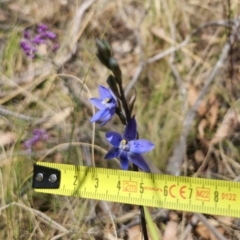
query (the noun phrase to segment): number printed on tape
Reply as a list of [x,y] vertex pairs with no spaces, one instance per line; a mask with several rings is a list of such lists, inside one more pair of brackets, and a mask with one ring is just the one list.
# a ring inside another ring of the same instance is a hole
[[35,189],[36,191],[54,194],[87,198],[131,204],[179,210],[191,212],[198,212],[216,215],[223,215],[227,216],[240,217],[240,210],[237,203],[240,199],[240,183],[235,182],[209,179],[185,177],[179,177],[167,175],[154,174],[142,172],[136,172],[120,170],[88,167],[53,163],[40,162],[37,164],[53,168],[58,168],[61,172],[61,181],[59,189]]

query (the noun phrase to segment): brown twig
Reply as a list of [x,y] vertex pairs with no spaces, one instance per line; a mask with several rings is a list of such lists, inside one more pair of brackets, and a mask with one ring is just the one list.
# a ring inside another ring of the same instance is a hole
[[197,224],[199,221],[198,217],[195,215],[193,215],[190,223],[186,226],[184,231],[181,236],[180,240],[184,240],[187,239],[188,236],[192,230]]
[[37,118],[35,118],[22,114],[11,111],[1,106],[0,107],[0,115],[9,116],[14,117],[18,119],[30,122],[37,120]]
[[226,240],[226,239],[223,235],[219,233],[215,227],[209,223],[208,219],[202,214],[198,213],[195,213],[195,217],[196,215],[200,221],[201,220],[204,225],[211,231],[216,238],[216,239],[221,240]]
[[139,77],[145,66],[161,59],[185,47],[190,41],[194,35],[203,29],[210,26],[219,26],[230,27],[230,24],[234,21],[222,20],[218,20],[220,21],[209,22],[200,26],[192,31],[182,42],[165,50],[164,51],[159,53],[154,56],[147,59],[146,61],[142,60],[137,67],[135,71],[134,75],[129,83],[126,88],[125,93],[127,96],[131,89],[137,81]]
[[145,11],[144,14],[137,25],[137,27],[138,28],[134,29],[135,38],[140,50],[140,58],[139,63],[136,69],[133,77],[125,89],[125,96],[128,96],[129,93],[131,89],[132,89],[139,77],[146,64],[145,61],[145,57],[143,49],[143,45],[142,40],[140,35],[141,29],[140,31],[143,22],[147,15],[151,6],[151,2]]
[[193,121],[196,115],[196,112],[200,104],[210,87],[216,76],[219,72],[225,61],[229,53],[231,46],[233,43],[238,30],[240,25],[240,17],[239,17],[234,21],[234,25],[232,31],[232,32],[228,40],[225,44],[223,48],[219,59],[215,65],[213,69],[205,83],[195,103],[188,113],[187,114],[183,123],[183,127],[179,142],[178,142],[174,148],[173,155],[170,157],[167,168],[167,172],[170,174],[176,175],[180,175],[182,162],[185,154],[187,142],[187,138],[191,128],[192,124]]

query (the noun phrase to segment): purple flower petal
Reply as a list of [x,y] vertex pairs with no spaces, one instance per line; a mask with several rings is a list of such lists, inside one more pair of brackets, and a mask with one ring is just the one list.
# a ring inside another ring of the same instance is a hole
[[108,113],[105,117],[101,119],[101,122],[100,126],[102,126],[106,124],[111,118],[113,114]]
[[32,139],[33,143],[37,143],[35,142],[42,140],[47,140],[49,136],[48,135],[45,129],[34,129],[33,131],[33,135],[34,135]]
[[24,147],[27,148],[31,148],[32,144],[31,140],[26,140],[24,143]]
[[32,137],[31,140],[34,145],[37,141],[39,141],[41,136],[40,135],[36,135]]
[[143,139],[137,139],[139,140],[134,140],[129,142],[130,149],[129,150],[129,151],[134,153],[139,154],[151,151],[155,146],[153,143],[147,140]]
[[[101,126],[105,124],[111,119],[115,112],[116,108],[116,104],[117,104],[115,100],[114,95],[111,95],[112,93],[109,89],[99,85],[99,93],[101,97],[99,98],[91,98],[90,101],[93,104],[99,109],[101,110],[95,114],[91,119],[90,122],[99,121],[101,122]],[[105,103],[106,98],[109,98],[109,101],[106,101]],[[104,115],[103,113],[104,111]]]
[[37,27],[37,31],[34,33],[27,29],[23,32],[24,40],[21,41],[20,45],[23,50],[24,50],[25,54],[31,58],[34,58],[36,53],[38,49],[38,45],[43,44],[45,44],[51,47],[53,52],[54,52],[59,48],[59,44],[54,41],[53,41],[56,37],[57,35],[53,32],[48,30],[48,28],[45,24],[41,24]]
[[128,159],[128,155],[126,151],[122,151],[120,155],[120,161],[121,167],[123,170],[127,170],[129,165]]
[[106,155],[105,155],[104,159],[108,159],[106,160],[119,157],[120,153],[121,150],[119,148],[113,147],[113,149],[112,147]]
[[44,129],[34,129],[32,133],[34,134],[32,135],[39,135],[47,133],[46,132],[46,130]]
[[24,146],[27,150],[29,154],[30,152],[31,154],[32,148],[38,141],[42,140],[46,140],[48,139],[48,135],[45,129],[35,129],[32,131],[33,137],[29,139],[24,142]]
[[24,41],[23,39],[20,43],[20,47],[22,48],[26,55],[30,57],[31,58],[32,58],[36,55],[33,54],[36,52],[36,49],[33,45],[29,40],[25,39]]
[[103,109],[94,114],[90,121],[91,122],[99,121],[109,113],[109,110],[105,108],[106,109]]
[[115,111],[115,109],[117,108],[113,107],[109,109],[109,113],[104,117],[100,120],[103,122],[99,125],[101,126],[105,125],[112,117],[114,115]]
[[128,141],[135,140],[137,136],[137,127],[135,117],[134,115],[129,122],[126,127],[123,135],[124,139],[126,139]]
[[45,30],[49,30],[48,29],[47,25],[43,24],[40,24],[37,29],[38,32],[41,33],[47,31]]
[[[114,132],[110,132],[106,133],[106,137],[109,142],[115,147],[111,149],[107,155],[107,157],[110,157],[119,155],[120,159],[120,162],[122,169],[126,170],[128,169],[129,161],[130,161],[134,164],[141,169],[145,171],[150,172],[149,166],[145,160],[140,154],[143,153],[147,152],[153,149],[155,145],[151,142],[145,139],[136,139],[137,135],[137,126],[136,122],[135,117],[132,117],[124,131],[124,135],[123,137],[118,133]],[[116,154],[116,149],[118,149],[118,151]]]
[[102,99],[96,98],[92,98],[88,100],[96,107],[101,110],[102,109],[106,108],[106,106],[102,103]]
[[30,51],[31,49],[31,43],[28,41],[22,40],[20,43],[21,48],[25,51]]
[[99,85],[98,89],[99,87],[99,93],[102,100],[106,99],[107,98],[112,98],[112,96],[108,88],[105,87],[101,85]]
[[106,139],[115,147],[119,147],[122,140],[122,137],[119,133],[115,132],[107,132],[106,135]]
[[48,31],[45,33],[45,36],[52,40],[56,38],[56,34],[54,32]]
[[30,38],[30,34],[29,30],[24,30],[24,38],[25,38],[29,40]]
[[149,172],[150,172],[150,170],[145,160],[141,155],[132,153],[129,153],[128,156],[130,161],[144,171]]
[[44,40],[42,35],[36,35],[32,41],[33,43],[38,44],[46,43],[46,40]]

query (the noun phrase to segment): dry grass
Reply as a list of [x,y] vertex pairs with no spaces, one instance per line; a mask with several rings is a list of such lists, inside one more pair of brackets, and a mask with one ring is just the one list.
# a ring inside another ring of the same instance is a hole
[[[240,5],[238,0],[206,1],[194,0],[146,0],[142,1],[124,0],[115,1],[105,0],[68,1],[64,0],[40,0],[34,1],[20,0],[16,1],[0,1],[0,149],[0,239],[116,239],[114,234],[117,229],[119,239],[140,239],[138,224],[133,224],[138,220],[136,207],[90,200],[35,194],[31,188],[31,178],[32,164],[44,157],[44,161],[89,165],[95,164],[102,167],[118,167],[113,161],[103,161],[104,151],[110,147],[105,140],[105,132],[109,130],[122,131],[122,127],[117,117],[102,128],[89,122],[93,109],[88,100],[89,96],[98,96],[97,88],[98,84],[104,85],[109,73],[96,58],[95,38],[106,38],[110,43],[123,72],[124,85],[130,98],[134,87],[138,93],[134,111],[137,119],[139,135],[154,142],[157,147],[145,157],[164,173],[173,167],[170,160],[177,148],[187,115],[191,110],[221,55],[223,48],[232,31],[228,24],[228,19],[234,20],[240,15]],[[190,130],[186,136],[186,146],[182,150],[182,158],[177,159],[179,166],[178,172],[182,175],[194,176],[235,180],[240,174],[239,128],[240,118],[239,97],[240,93],[239,74],[239,34],[235,38],[229,53],[206,91],[193,119],[188,126]],[[197,220],[190,214],[165,210],[151,210],[162,239],[216,239],[211,229],[207,229],[203,219],[192,227],[187,222]],[[27,58],[19,47],[23,30],[28,27],[33,29],[39,23],[46,23],[51,30],[57,33],[60,47],[56,54],[45,52],[41,58],[32,60]],[[227,239],[240,239],[238,218],[212,216],[207,219],[207,223],[212,225]],[[46,142],[40,142],[34,146],[33,154],[29,156],[23,145],[24,141],[30,138],[33,128],[45,128],[51,138]],[[101,147],[95,150],[95,156],[91,151],[91,143]],[[204,24],[208,25],[194,31]],[[69,147],[71,142],[77,142]],[[213,22],[220,24],[207,24]]]

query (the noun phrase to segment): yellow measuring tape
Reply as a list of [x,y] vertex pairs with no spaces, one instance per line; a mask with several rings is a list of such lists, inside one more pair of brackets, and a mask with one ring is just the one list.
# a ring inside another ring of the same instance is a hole
[[[161,208],[171,209],[192,212],[199,212],[214,215],[220,215],[236,217],[240,218],[240,209],[239,205],[240,197],[240,183],[220,180],[204,179],[199,178],[181,177],[140,172],[78,166],[65,164],[60,164],[43,162],[39,162],[34,166],[33,187],[37,192],[101,200]],[[46,186],[41,189],[41,185],[44,181]],[[59,180],[59,186],[53,185]],[[47,172],[44,167],[49,168]],[[53,170],[58,170],[56,174]]]

